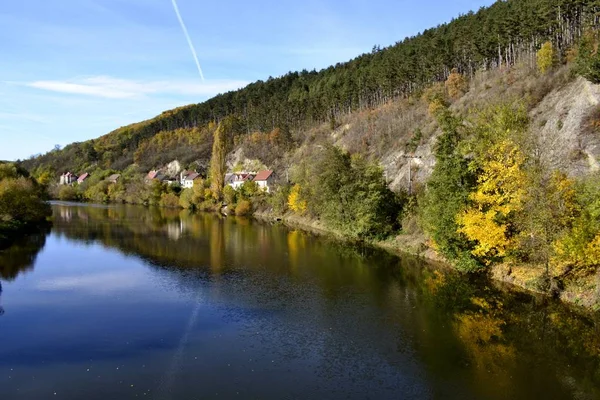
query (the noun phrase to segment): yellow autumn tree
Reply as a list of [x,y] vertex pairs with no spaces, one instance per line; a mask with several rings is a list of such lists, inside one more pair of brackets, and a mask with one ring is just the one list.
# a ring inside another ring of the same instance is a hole
[[552,43],[549,41],[545,42],[537,53],[537,64],[539,72],[543,74],[547,73],[552,67],[554,63],[555,53]]
[[288,197],[288,205],[291,210],[297,213],[303,214],[307,208],[307,202],[301,198],[301,185],[296,184],[292,189]]
[[463,96],[468,90],[468,83],[465,77],[459,72],[457,68],[453,68],[445,83],[445,85],[448,95],[453,99],[457,99]]
[[482,165],[482,172],[478,179],[478,185],[475,192],[470,195],[471,206],[457,216],[459,232],[463,234],[470,240],[476,243],[472,253],[488,265],[494,260],[505,256],[507,250],[511,245],[510,220],[512,215],[522,209],[525,192],[526,175],[522,169],[525,159],[515,143],[508,139],[504,139],[490,148]]

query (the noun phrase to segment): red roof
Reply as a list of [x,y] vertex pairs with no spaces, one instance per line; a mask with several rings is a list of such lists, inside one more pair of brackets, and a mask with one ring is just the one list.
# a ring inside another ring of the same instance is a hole
[[159,172],[160,171],[150,171],[147,176],[147,179],[152,180],[156,178]]
[[269,170],[265,170],[267,171],[261,171],[258,173],[254,179],[255,183],[257,181],[265,181],[269,179],[273,173],[273,171]]
[[185,176],[184,178],[185,180],[189,180],[193,181],[199,178],[200,176],[200,174],[198,173],[190,173],[190,174]]

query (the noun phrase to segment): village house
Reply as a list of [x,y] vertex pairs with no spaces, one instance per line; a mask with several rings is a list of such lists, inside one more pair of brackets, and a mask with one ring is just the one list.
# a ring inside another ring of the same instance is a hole
[[80,184],[84,183],[89,177],[91,175],[88,173],[84,173],[77,179],[77,183]]
[[111,183],[116,184],[120,178],[121,175],[119,174],[114,174],[110,176],[105,180]]
[[236,190],[237,190],[246,182],[251,181],[253,180],[255,175],[250,173],[235,173],[230,177],[228,181],[226,176],[226,184],[227,184],[231,186]]
[[72,184],[78,180],[78,177],[70,172],[68,172],[61,175],[60,180],[60,185],[70,185]]
[[265,170],[267,171],[261,171],[254,177],[253,181],[257,184],[259,188],[268,193],[269,192],[272,185],[274,179],[274,175],[273,171],[269,170]]
[[200,174],[195,172],[187,172],[185,171],[181,173],[181,177],[180,181],[182,188],[187,189],[193,188],[195,180],[196,181],[198,181],[202,179]]

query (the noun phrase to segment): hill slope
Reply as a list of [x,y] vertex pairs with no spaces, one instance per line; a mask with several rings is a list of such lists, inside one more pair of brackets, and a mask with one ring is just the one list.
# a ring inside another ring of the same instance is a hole
[[[168,111],[150,120],[120,128],[96,140],[70,145],[63,149],[23,162],[30,171],[41,166],[52,167],[56,174],[65,170],[84,170],[93,165],[120,170],[135,162],[141,163],[142,170],[178,157],[185,163],[208,156],[210,145],[203,142],[209,138],[210,124],[233,114],[242,121],[243,133],[266,132],[279,128],[285,139],[281,149],[287,149],[290,144],[288,138],[292,134],[298,142],[304,139],[304,131],[321,123],[336,127],[344,116],[357,112],[375,109],[395,100],[410,98],[433,83],[445,81],[453,68],[473,79],[478,71],[524,64],[534,67],[537,48],[546,40],[551,40],[557,51],[557,58],[562,60],[588,24],[597,22],[600,6],[596,0],[507,0],[466,15],[385,48],[374,48],[372,52],[320,71],[305,71],[289,73],[279,78],[256,82],[243,89],[217,96],[205,102]],[[169,144],[160,148],[151,142],[160,132]]]

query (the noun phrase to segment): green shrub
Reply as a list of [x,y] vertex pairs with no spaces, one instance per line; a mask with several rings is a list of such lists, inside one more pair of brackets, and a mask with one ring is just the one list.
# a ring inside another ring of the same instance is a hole
[[78,198],[78,194],[75,188],[72,186],[66,185],[68,186],[62,186],[59,190],[58,197],[60,200],[67,201],[76,201]]

